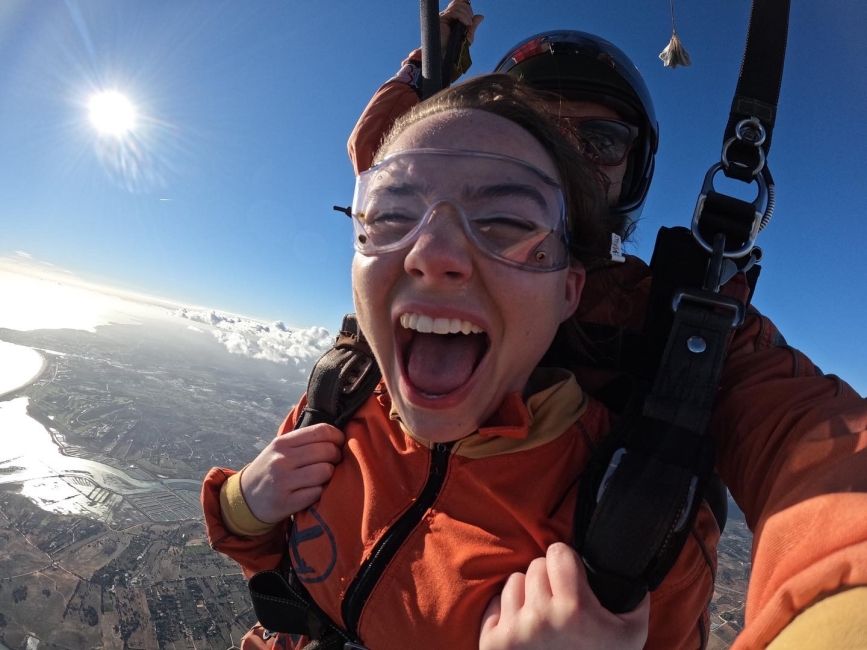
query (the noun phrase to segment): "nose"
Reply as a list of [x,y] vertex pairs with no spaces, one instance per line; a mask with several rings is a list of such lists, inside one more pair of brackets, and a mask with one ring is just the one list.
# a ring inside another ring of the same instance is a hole
[[461,216],[456,208],[448,203],[440,203],[432,208],[420,233],[408,252],[404,260],[405,271],[415,278],[429,282],[461,282],[466,280],[472,275],[474,249],[463,228]]

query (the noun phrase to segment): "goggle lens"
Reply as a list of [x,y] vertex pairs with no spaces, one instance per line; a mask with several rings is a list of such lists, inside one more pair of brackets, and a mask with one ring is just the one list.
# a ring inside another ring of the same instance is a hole
[[449,205],[458,216],[467,237],[484,253],[507,264],[534,271],[555,271],[566,267],[570,263],[563,196],[558,183],[524,161],[494,154],[453,150],[426,149],[405,151],[391,156],[357,177],[352,208],[356,250],[365,255],[377,255],[403,249],[414,242],[442,205]]

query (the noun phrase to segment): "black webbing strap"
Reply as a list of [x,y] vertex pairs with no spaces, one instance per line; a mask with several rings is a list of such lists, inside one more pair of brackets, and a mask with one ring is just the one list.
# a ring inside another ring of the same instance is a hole
[[315,641],[316,647],[325,650],[341,650],[350,639],[348,635],[330,620],[328,616],[319,608],[310,596],[288,569],[267,571],[258,573],[251,578],[248,585],[255,613],[260,624],[271,634],[277,632],[305,636]]
[[306,406],[295,425],[296,429],[322,422],[341,428],[372,393],[382,377],[369,346],[358,328],[355,315],[349,314],[344,317],[340,332],[333,347],[326,352],[315,364],[308,382]]
[[692,526],[695,515],[707,489],[714,486],[712,441],[705,435],[730,334],[742,318],[744,306],[737,300],[702,290],[709,263],[708,257],[685,228],[661,228],[652,261],[653,282],[644,334],[645,348],[635,373],[644,392],[637,395],[631,409],[597,452],[582,478],[575,518],[575,542],[588,570],[589,581],[601,603],[614,612],[630,611],[651,590],[659,585],[676,560]]
[[[323,422],[341,428],[373,392],[381,377],[379,368],[353,314],[347,314],[334,344],[317,362],[312,370],[307,389],[307,403],[296,423],[295,429]],[[259,621],[268,631],[303,635],[315,640],[308,646],[309,650],[337,650],[347,647],[363,648],[352,639],[318,607],[294,573],[287,556],[279,568],[254,575],[248,585],[255,612]]]
[[753,0],[745,51],[738,82],[723,140],[724,154],[732,164],[726,167],[724,174],[745,181],[760,170],[759,154],[753,145],[738,138],[738,124],[755,117],[764,129],[764,142],[761,146],[765,158],[769,151],[781,85],[788,29],[789,10],[790,0]]

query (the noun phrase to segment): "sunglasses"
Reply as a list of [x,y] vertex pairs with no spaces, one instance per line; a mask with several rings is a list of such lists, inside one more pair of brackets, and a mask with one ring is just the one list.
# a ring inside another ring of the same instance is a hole
[[559,121],[577,137],[580,144],[582,153],[595,164],[605,166],[613,166],[621,164],[625,159],[632,147],[639,133],[639,129],[633,125],[617,120],[608,118],[579,116],[559,115]]

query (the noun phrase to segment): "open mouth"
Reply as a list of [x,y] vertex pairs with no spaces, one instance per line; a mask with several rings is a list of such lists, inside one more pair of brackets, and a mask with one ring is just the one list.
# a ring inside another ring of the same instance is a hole
[[404,375],[412,386],[426,397],[441,397],[454,392],[469,382],[490,347],[490,339],[480,326],[471,322],[455,318],[434,318],[421,314],[408,312],[401,315],[397,335],[399,349],[401,353]]

